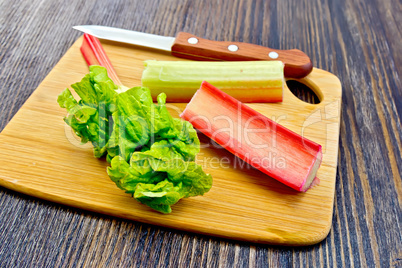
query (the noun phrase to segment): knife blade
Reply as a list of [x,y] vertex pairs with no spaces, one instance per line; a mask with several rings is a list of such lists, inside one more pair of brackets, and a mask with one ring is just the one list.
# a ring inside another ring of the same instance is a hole
[[95,25],[80,25],[73,28],[101,39],[109,40],[137,45],[171,52],[173,56],[195,60],[208,60],[240,61],[263,60],[278,60],[284,62],[284,76],[290,78],[302,78],[309,74],[313,68],[310,58],[303,52],[297,49],[285,50],[279,50],[248,43],[240,42],[218,41],[214,41],[198,37],[189,33],[180,32],[174,37],[169,37],[129,30],[111,27]]

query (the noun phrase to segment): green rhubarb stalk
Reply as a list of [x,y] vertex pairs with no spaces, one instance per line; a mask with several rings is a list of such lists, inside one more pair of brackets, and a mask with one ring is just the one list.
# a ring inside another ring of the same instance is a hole
[[207,81],[231,96],[243,102],[281,102],[283,97],[284,75],[284,64],[280,61],[258,61],[236,62],[211,62],[189,61],[161,61],[149,60],[144,62],[145,66],[142,76],[142,86],[150,88],[154,101],[159,93],[165,92],[168,97],[167,102],[188,102],[200,86],[203,81]]

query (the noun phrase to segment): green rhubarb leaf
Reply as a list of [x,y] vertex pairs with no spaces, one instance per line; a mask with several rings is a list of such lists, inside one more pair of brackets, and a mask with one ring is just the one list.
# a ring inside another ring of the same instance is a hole
[[[211,175],[205,173],[200,165],[198,165],[194,162],[185,161],[182,155],[166,140],[162,140],[154,143],[148,151],[139,151],[133,153],[129,164],[122,158],[118,156],[111,161],[111,166],[108,170],[108,174],[118,187],[133,195],[139,201],[161,212],[166,213],[167,206],[160,207],[161,201],[169,197],[169,201],[179,199],[203,194],[209,191],[212,185],[212,179]],[[164,184],[170,191],[165,191],[160,187],[150,187],[149,184],[155,185],[163,181],[170,182],[169,187]],[[144,182],[144,178],[148,178],[148,182]],[[163,205],[168,205],[167,200]],[[166,192],[166,195],[162,194]]]
[[163,92],[157,98],[157,104],[153,103],[150,90],[144,87],[135,87],[121,92],[108,76],[105,68],[98,66],[90,66],[90,73],[79,82],[71,86],[81,99],[76,100],[69,89],[64,90],[59,96],[57,101],[61,107],[66,109],[68,113],[64,120],[81,139],[82,143],[91,142],[94,147],[94,155],[99,158],[106,154],[106,158],[110,165],[107,169],[108,175],[117,186],[131,195],[140,202],[162,213],[171,213],[171,205],[176,203],[182,198],[204,194],[212,187],[212,176],[204,173],[201,167],[194,162],[196,155],[199,151],[200,143],[196,132],[190,123],[176,118],[172,118],[166,106],[166,96]]
[[178,202],[182,197],[179,191],[180,186],[173,186],[175,185],[167,180],[162,181],[156,184],[141,184],[143,183],[138,184],[137,188],[133,196],[137,200],[142,203],[147,205],[157,211],[164,213],[169,213],[172,211],[171,206]]
[[69,89],[64,90],[58,97],[58,102],[61,108],[66,108],[68,113],[64,120],[74,131],[81,139],[81,143],[92,142],[94,149],[94,155],[99,158],[105,154],[111,130],[110,127],[112,113],[110,109],[113,108],[113,100],[117,94],[114,90],[118,87],[109,79],[105,68],[98,66],[90,66],[90,73],[85,76],[81,81],[72,85],[72,87],[81,99],[77,102]]
[[69,113],[71,109],[78,105],[78,103],[75,99],[71,93],[72,92],[68,89],[65,89],[58,97],[57,101],[58,101],[60,107],[62,108],[66,108]]

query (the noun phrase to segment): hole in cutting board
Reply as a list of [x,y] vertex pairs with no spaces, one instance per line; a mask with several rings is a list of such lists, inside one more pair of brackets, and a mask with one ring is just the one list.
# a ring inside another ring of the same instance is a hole
[[294,80],[287,80],[286,83],[289,89],[296,97],[305,102],[312,104],[318,104],[322,101],[320,99],[314,91],[314,90],[309,87],[306,85],[298,81]]

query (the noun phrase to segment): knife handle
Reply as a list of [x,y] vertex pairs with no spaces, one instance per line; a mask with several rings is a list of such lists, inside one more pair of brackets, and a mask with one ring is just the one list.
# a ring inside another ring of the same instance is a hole
[[294,78],[301,78],[309,74],[313,68],[310,58],[303,52],[297,49],[285,50],[279,50],[248,43],[220,41],[214,41],[203,39],[188,33],[183,32],[179,32],[172,47],[172,55],[178,57],[196,60],[202,60],[206,61],[211,60],[240,61],[265,60],[277,60],[281,61],[285,64],[284,71],[285,77]]

